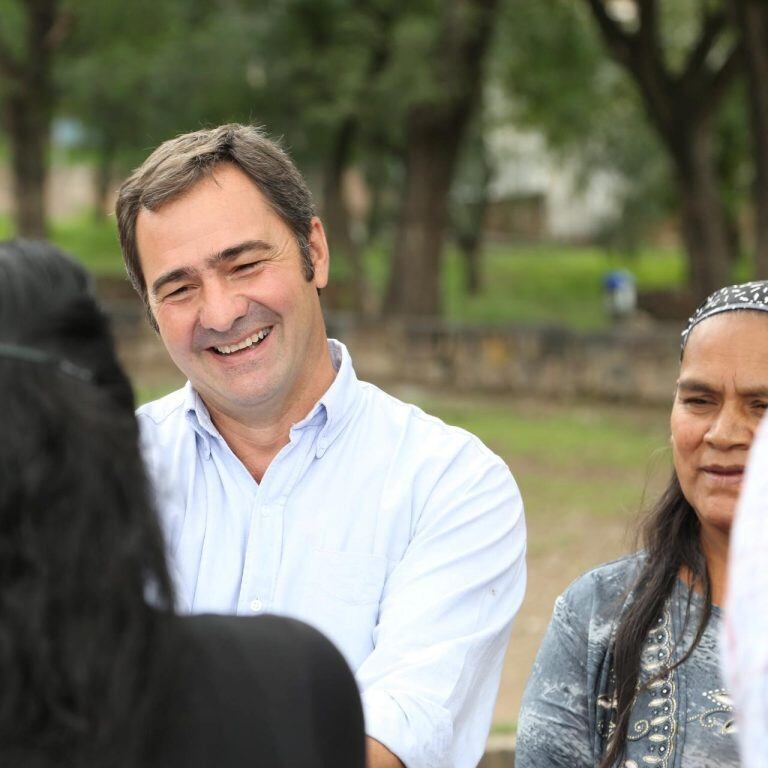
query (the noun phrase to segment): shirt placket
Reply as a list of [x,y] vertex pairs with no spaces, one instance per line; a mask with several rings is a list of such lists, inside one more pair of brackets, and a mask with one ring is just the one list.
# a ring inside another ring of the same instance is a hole
[[285,512],[291,492],[314,458],[314,447],[318,427],[308,427],[291,432],[291,440],[272,461],[260,484],[252,506],[250,528],[238,604],[238,615],[256,615],[273,610],[275,592],[284,548],[285,522]]

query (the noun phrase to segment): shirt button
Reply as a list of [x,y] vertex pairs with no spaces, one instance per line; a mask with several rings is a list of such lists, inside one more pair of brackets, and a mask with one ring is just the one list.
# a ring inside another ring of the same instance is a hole
[[250,602],[250,608],[252,612],[257,613],[262,610],[263,605],[261,599],[255,599]]

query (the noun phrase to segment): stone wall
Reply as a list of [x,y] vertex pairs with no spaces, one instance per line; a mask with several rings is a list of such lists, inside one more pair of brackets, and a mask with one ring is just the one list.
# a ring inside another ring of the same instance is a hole
[[[500,328],[459,326],[436,322],[386,323],[372,320],[362,321],[341,313],[327,315],[329,335],[343,341],[349,347],[359,377],[385,386],[389,383],[412,384],[432,389],[478,393],[504,393],[561,398],[607,399],[669,404],[678,370],[678,329],[664,326],[639,329],[618,329],[597,333],[582,333],[556,327],[532,327],[516,326]],[[101,291],[115,322],[122,358],[132,375],[158,382],[176,374],[155,333],[148,327],[140,304],[126,283],[117,291],[112,287]]]
[[344,316],[329,316],[329,334],[343,340],[350,348],[359,377],[379,382],[412,383],[432,388],[476,392],[514,393],[565,398],[609,399],[669,404],[677,374],[679,334],[676,328],[662,326],[639,330],[617,328],[606,332],[585,333],[554,327],[511,327],[499,328],[465,327],[423,322],[384,325],[377,322],[360,323]]

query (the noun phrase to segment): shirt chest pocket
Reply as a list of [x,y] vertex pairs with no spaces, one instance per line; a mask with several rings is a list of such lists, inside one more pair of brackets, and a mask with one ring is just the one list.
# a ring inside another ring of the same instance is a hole
[[305,567],[305,588],[302,602],[303,608],[299,616],[325,633],[343,653],[354,671],[373,650],[373,634],[379,615],[379,604],[386,579],[388,562],[386,558],[365,554],[339,551],[315,550],[310,555]]
[[309,572],[315,592],[352,606],[361,606],[379,603],[387,573],[387,558],[363,553],[327,550],[315,550],[312,554]]

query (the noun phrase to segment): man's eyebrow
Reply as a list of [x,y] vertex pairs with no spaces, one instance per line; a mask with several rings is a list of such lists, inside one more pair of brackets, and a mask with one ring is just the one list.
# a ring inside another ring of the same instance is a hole
[[158,293],[165,285],[192,277],[196,274],[196,270],[188,267],[177,268],[159,276],[153,283],[151,289],[153,297],[157,297]]
[[706,392],[710,393],[716,390],[710,385],[702,381],[695,379],[682,379],[678,381],[677,388],[680,390],[702,392]]
[[248,240],[226,248],[210,257],[206,261],[207,266],[213,267],[236,258],[242,254],[249,251],[268,252],[273,251],[274,247],[268,243],[262,240]]

